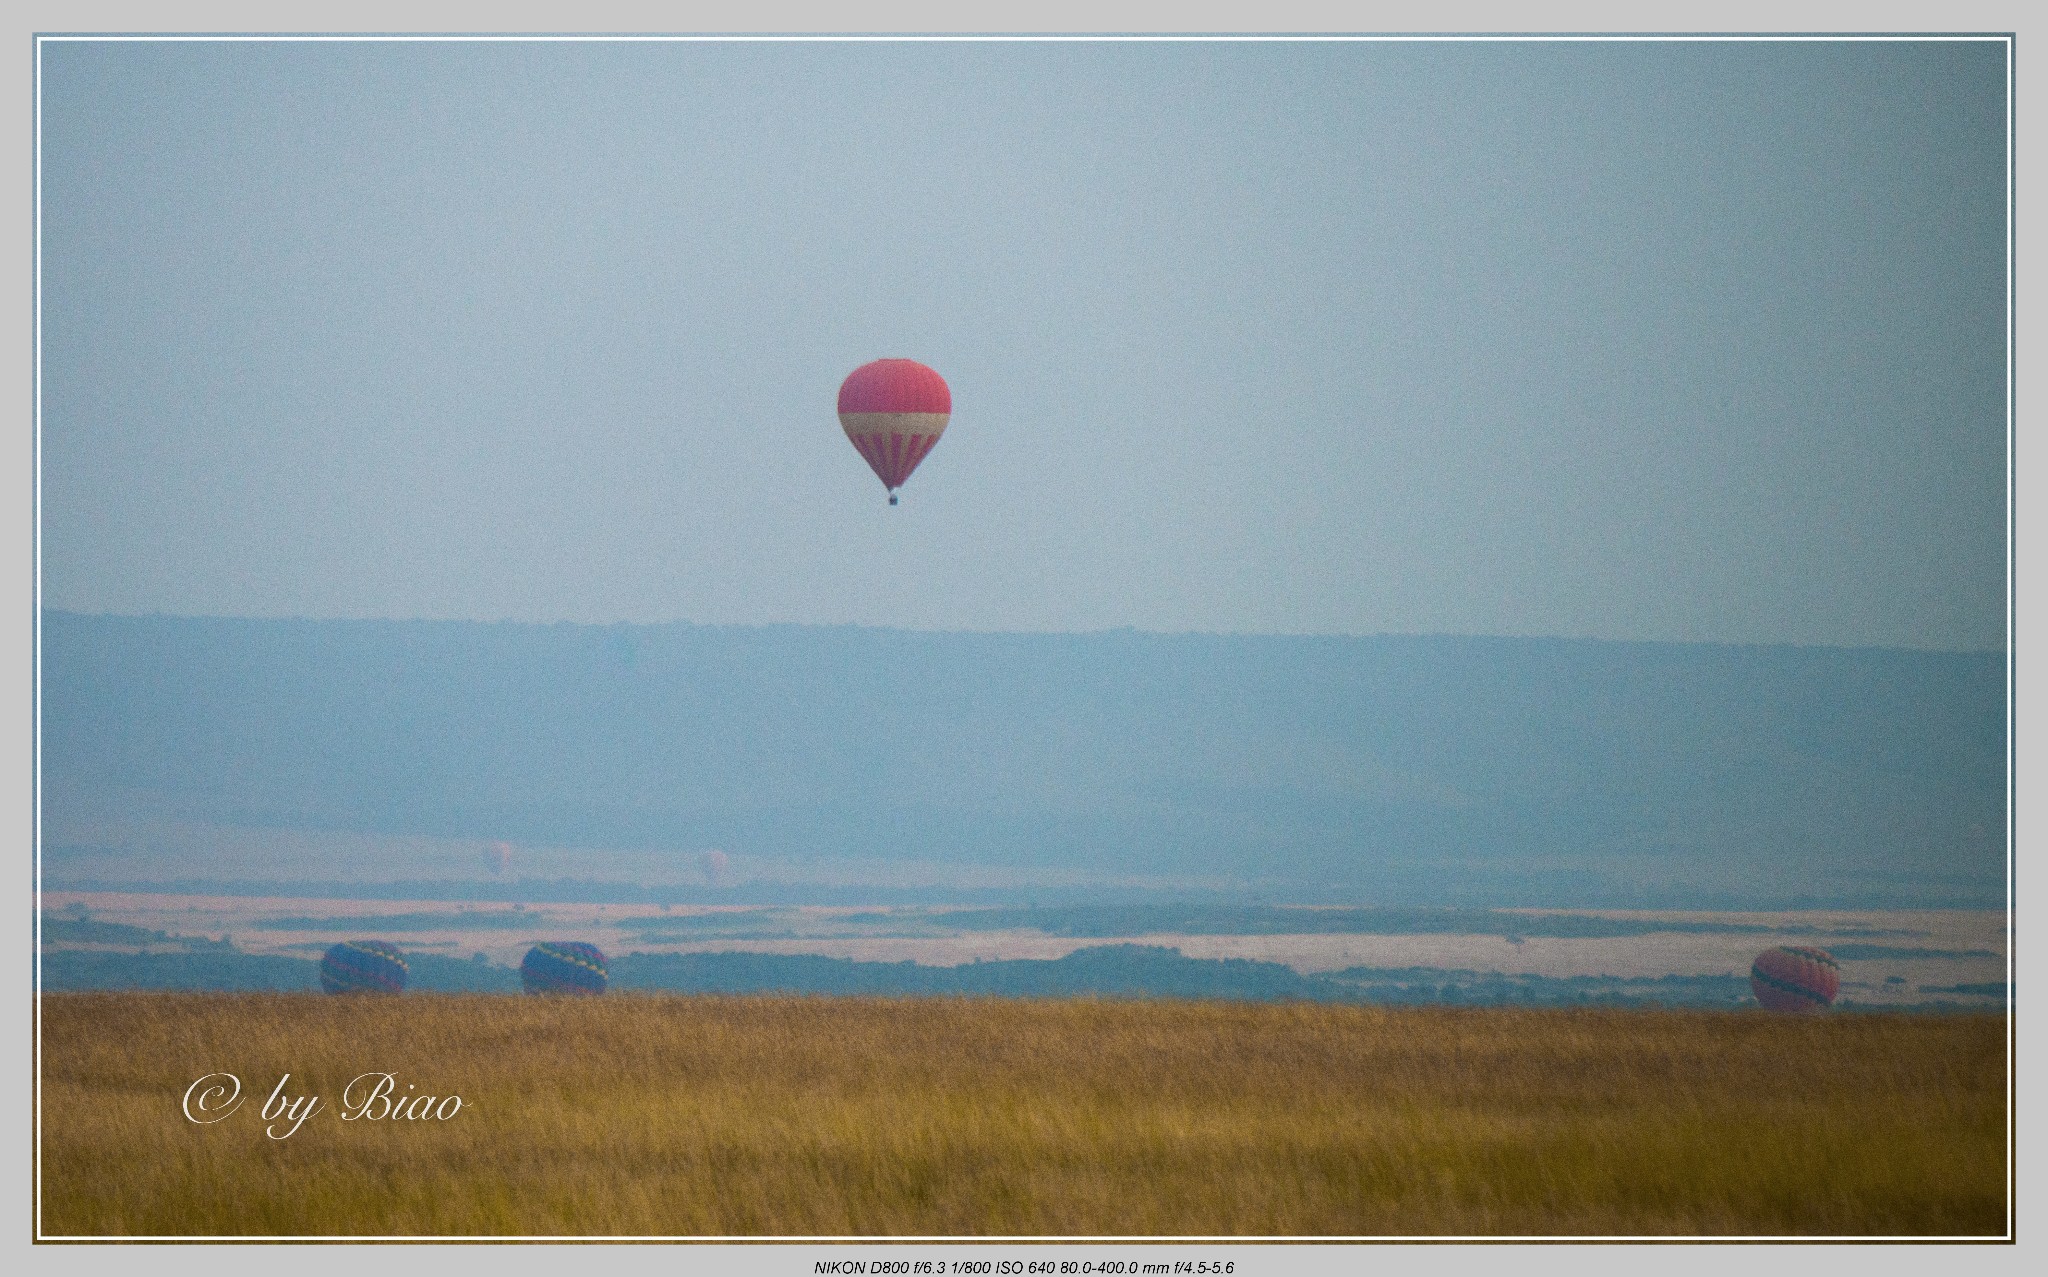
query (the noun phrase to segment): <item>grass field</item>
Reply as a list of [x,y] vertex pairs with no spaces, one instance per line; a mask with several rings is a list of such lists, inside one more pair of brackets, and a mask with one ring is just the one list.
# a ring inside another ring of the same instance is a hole
[[[580,1000],[421,996],[384,1000],[286,995],[70,994],[43,997],[41,1224],[45,1235],[954,1235],[2001,1234],[2005,1228],[2005,1022],[1996,1016],[1841,1015],[1801,1018],[1734,1012],[1460,1010],[1191,1002],[632,997]],[[339,1120],[342,1087],[373,1070],[464,1105],[447,1121]],[[242,1079],[243,1106],[210,1126],[186,1121],[179,1099],[197,1077],[225,1071]],[[267,1139],[258,1109],[284,1072],[289,1095],[320,1095],[320,1109],[286,1140]]]

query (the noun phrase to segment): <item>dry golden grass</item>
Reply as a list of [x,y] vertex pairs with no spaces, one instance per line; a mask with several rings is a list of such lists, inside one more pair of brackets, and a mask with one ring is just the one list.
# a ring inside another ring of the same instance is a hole
[[[2004,1022],[1998,1017],[1423,1009],[1170,1002],[629,997],[583,1000],[419,996],[384,1000],[285,995],[66,994],[43,998],[42,1227],[47,1235],[953,1235],[2000,1234],[2005,1228]],[[348,1079],[370,1070],[466,1103],[449,1122],[341,1122],[333,1110]],[[244,1080],[245,1107],[214,1126],[186,1122],[179,1100],[195,1077],[223,1070]],[[324,1109],[287,1140],[266,1139],[256,1110],[285,1071],[293,1094],[320,1094]]]

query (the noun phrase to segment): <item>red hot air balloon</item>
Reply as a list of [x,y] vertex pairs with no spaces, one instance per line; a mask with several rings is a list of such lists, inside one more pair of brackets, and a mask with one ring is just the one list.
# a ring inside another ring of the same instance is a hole
[[1753,993],[1761,1005],[1774,1011],[1812,1011],[1830,1006],[1839,990],[1840,976],[1838,962],[1823,949],[1801,946],[1771,948],[1759,955],[1753,963],[1751,979]]
[[843,382],[838,395],[838,413],[846,434],[889,491],[889,504],[897,504],[896,491],[931,450],[946,427],[951,411],[950,389],[939,373],[914,360],[891,358],[872,361],[854,370]]

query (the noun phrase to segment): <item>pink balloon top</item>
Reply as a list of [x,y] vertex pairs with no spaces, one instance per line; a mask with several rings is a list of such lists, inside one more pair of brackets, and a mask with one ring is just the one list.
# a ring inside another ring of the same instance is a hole
[[838,413],[951,413],[950,391],[944,379],[934,370],[913,360],[892,358],[872,361],[854,370],[844,381],[838,393]]

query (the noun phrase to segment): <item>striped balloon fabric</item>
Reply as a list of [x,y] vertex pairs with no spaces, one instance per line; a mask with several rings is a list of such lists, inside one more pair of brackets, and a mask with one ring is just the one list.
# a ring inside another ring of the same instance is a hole
[[1759,955],[1753,963],[1751,979],[1753,993],[1761,1005],[1774,1011],[1810,1011],[1828,1007],[1840,989],[1840,968],[1835,958],[1824,950],[1803,946],[1787,946],[1770,949]]
[[605,992],[608,980],[605,955],[594,945],[581,942],[546,942],[534,945],[523,959],[520,970],[523,987],[528,994],[598,995]]
[[397,994],[405,989],[409,967],[400,950],[390,943],[374,940],[353,940],[334,945],[326,951],[320,965],[321,987],[330,994],[380,993]]
[[845,433],[890,492],[890,504],[896,504],[895,492],[936,444],[950,418],[950,390],[942,377],[933,369],[910,359],[889,358],[873,361],[854,370],[843,382],[838,396],[838,413]]

